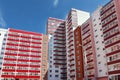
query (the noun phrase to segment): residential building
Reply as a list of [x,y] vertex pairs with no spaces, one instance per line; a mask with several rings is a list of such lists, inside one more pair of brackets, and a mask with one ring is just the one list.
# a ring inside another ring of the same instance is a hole
[[41,75],[41,80],[47,80],[48,76],[48,36],[47,35],[43,35],[43,38],[42,43],[43,41],[42,46],[42,66],[41,64],[42,69],[41,72],[42,70]]
[[[8,28],[10,29],[3,30],[2,38],[3,36],[4,38],[1,44],[5,47],[3,48],[2,46],[2,52],[0,53],[4,55],[3,58],[1,72],[1,80],[7,79],[18,80],[29,80],[27,79],[34,80],[40,80],[41,78],[41,64],[42,48],[42,39],[43,35],[38,33],[26,31],[14,29]],[[4,33],[4,37],[3,35]]]
[[60,19],[53,18],[49,18],[48,21],[47,29],[47,33],[49,37],[49,65],[48,76],[48,80],[66,80],[67,78],[66,73],[67,75],[66,70],[66,50],[65,41],[66,43],[65,38],[65,21]]
[[[74,31],[74,38],[75,52],[75,56],[76,70],[76,80],[83,80],[84,78],[84,70],[83,57],[82,44],[82,39],[81,32],[81,28],[79,25]],[[75,59],[71,59],[70,61],[74,60]]]
[[103,6],[100,12],[100,13],[102,24],[103,33],[105,46],[105,51],[107,59],[108,72],[109,80],[120,80],[120,0],[111,0],[111,1],[107,3],[107,4]]
[[84,77],[85,75],[84,79],[93,80],[95,80],[97,76],[97,71],[96,58],[95,47],[94,40],[93,36],[94,37],[92,26],[92,20],[90,17],[86,22],[81,25],[81,29],[82,39],[83,52],[84,62]]
[[6,41],[7,35],[7,30],[5,29],[0,29],[0,78],[1,80],[2,67],[3,60],[5,48]]
[[75,47],[74,42],[74,31],[78,25],[80,25],[84,23],[89,17],[89,13],[87,12],[82,11],[72,8],[68,14],[66,18],[66,43],[67,57],[67,80],[76,80],[76,64],[75,59],[76,61],[75,56],[75,52],[74,45]]
[[97,74],[96,79],[99,80],[108,80],[108,75],[107,62],[105,50],[105,47],[103,33],[102,26],[101,22],[100,11],[102,7],[103,6],[99,6],[98,9],[93,12],[91,16],[92,18],[92,30],[93,28],[92,32],[94,33],[93,39],[94,37],[94,44],[96,56],[97,71]]

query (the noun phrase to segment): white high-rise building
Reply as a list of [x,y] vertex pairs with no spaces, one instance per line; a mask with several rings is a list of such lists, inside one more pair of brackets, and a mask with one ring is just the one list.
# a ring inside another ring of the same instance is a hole
[[88,12],[83,11],[72,8],[66,18],[66,42],[67,56],[67,80],[76,80],[76,69],[75,56],[74,41],[74,29],[75,29],[79,26],[77,25],[82,25],[90,16]]

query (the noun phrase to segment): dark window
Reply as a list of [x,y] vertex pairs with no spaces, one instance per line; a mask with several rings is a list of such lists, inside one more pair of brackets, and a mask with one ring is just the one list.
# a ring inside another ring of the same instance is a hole
[[60,71],[56,70],[54,71],[58,73]]
[[55,77],[60,77],[57,75],[55,75]]
[[52,75],[49,76],[52,77]]
[[112,57],[109,57],[109,60],[112,61]]
[[52,70],[49,71],[52,72]]

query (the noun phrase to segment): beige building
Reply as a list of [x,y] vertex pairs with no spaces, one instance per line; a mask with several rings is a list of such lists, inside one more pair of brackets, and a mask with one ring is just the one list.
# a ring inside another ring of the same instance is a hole
[[48,36],[47,35],[43,35],[43,39],[42,52],[43,53],[42,56],[42,63],[41,68],[42,66],[41,70],[42,68],[41,72],[42,70],[41,74],[41,78],[42,76],[41,80],[47,80],[48,68]]

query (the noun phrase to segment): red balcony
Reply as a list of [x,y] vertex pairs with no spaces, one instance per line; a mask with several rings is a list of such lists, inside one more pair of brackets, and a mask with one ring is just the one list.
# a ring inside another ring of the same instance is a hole
[[82,28],[82,31],[88,27],[90,25],[88,24]]
[[56,54],[58,53],[54,54],[54,56],[66,56],[66,54]]
[[17,66],[20,66],[23,67],[21,66],[25,67],[29,67],[29,64],[17,64]]
[[72,40],[71,40],[67,43],[69,44],[74,41]]
[[107,63],[109,65],[115,64],[120,62],[120,58],[119,60],[112,61]]
[[82,40],[88,39],[86,38],[90,37],[90,34],[87,36]]
[[92,53],[90,53],[86,55],[87,57],[92,55]]
[[87,68],[87,70],[91,70],[95,68],[93,67],[89,67],[91,68]]
[[76,64],[70,64],[69,66],[71,67],[75,65]]
[[29,54],[18,54],[18,56],[24,56],[29,57]]
[[18,59],[14,58],[4,58],[4,60],[12,61],[16,61]]
[[40,70],[29,70],[29,72],[41,73],[40,72]]
[[13,64],[3,63],[3,66],[16,66],[16,64]]
[[68,60],[70,61],[70,62],[75,60],[73,58]]
[[120,43],[120,39],[119,41],[117,41],[105,46],[105,48],[107,48],[116,44]]
[[87,31],[82,34],[83,35],[89,32],[90,30],[89,28]]
[[66,61],[66,59],[62,59],[54,58],[54,60],[62,61]]
[[31,39],[38,40],[42,40],[42,38],[33,38]]
[[73,48],[68,51],[69,52],[70,52],[74,50]]
[[6,52],[5,55],[13,56],[17,56],[17,54],[15,53],[10,53]]
[[88,77],[94,77],[94,75],[88,75]]
[[112,37],[119,34],[120,32],[115,32],[117,33],[112,34],[105,38],[103,39],[106,40],[107,40]]
[[105,10],[104,11],[104,6],[101,13],[101,16],[105,14],[103,13],[105,13],[113,7],[114,7],[114,4],[113,4],[110,6]]
[[106,54],[106,56],[110,56],[116,54],[120,52],[120,50],[116,50],[118,51],[114,51]]
[[7,42],[7,46],[18,46],[18,44],[8,43]]
[[16,70],[16,72],[28,72],[28,70]]
[[30,63],[30,67],[40,67],[40,65],[31,65]]
[[53,64],[58,65],[66,65],[66,63],[60,63],[56,62]]
[[15,69],[2,69],[3,72],[15,72]]
[[54,52],[65,52],[67,50],[54,50]]
[[92,46],[91,46],[87,48],[86,47],[86,51],[92,48]]
[[61,72],[61,74],[67,74],[67,72]]
[[20,37],[20,35],[14,34],[10,34],[9,32],[8,36],[19,37]]
[[112,71],[107,72],[111,75],[115,74],[119,74],[120,72],[120,70],[116,70]]
[[70,53],[69,56],[70,57],[74,55],[74,53]]
[[115,17],[109,20],[109,21],[102,25],[102,27],[104,27],[108,24],[117,19],[117,17]]
[[104,20],[116,12],[117,11],[113,11],[113,12],[109,14],[106,16],[102,17],[101,21],[102,20],[103,21]]
[[105,33],[113,29],[114,28],[118,27],[118,24],[111,26],[110,28],[102,32]]
[[69,76],[72,78],[73,78],[76,76],[74,75]]
[[69,71],[71,72],[75,72],[75,70],[73,69],[71,70]]
[[89,61],[86,62],[88,63],[93,62],[93,60],[89,60]]

